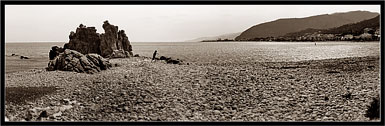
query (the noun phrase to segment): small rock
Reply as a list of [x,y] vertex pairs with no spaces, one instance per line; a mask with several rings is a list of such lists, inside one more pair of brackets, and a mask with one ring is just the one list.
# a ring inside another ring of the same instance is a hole
[[220,105],[215,105],[214,110],[223,110],[223,107]]
[[352,95],[349,91],[347,94],[342,95],[343,98],[348,99],[352,99]]
[[137,116],[131,115],[130,118],[132,120],[138,120],[138,117]]
[[45,110],[41,112],[38,118],[39,119],[41,119],[43,116],[43,118],[48,117],[48,112]]
[[5,121],[9,121],[10,120],[6,117],[5,116]]
[[124,111],[129,111],[129,107],[128,106],[124,106]]
[[66,105],[68,105],[70,103],[70,99],[63,99],[62,102],[63,103]]
[[30,59],[28,57],[24,56],[20,56],[20,59]]
[[54,113],[52,116],[56,118],[61,116],[62,114],[63,113],[59,111],[58,113]]
[[332,73],[330,74],[337,73],[341,73],[338,71],[330,70],[332,71],[327,71],[327,73]]
[[219,110],[215,110],[213,111],[215,115],[219,115],[221,112]]
[[76,103],[78,102],[76,101],[71,101],[70,100],[69,105],[78,105]]
[[148,103],[152,103],[153,101],[153,100],[149,98],[145,98],[143,101],[143,102]]
[[158,108],[159,108],[163,107],[158,103],[157,103],[154,105]]
[[163,120],[167,120],[167,117],[165,115],[161,115],[160,120],[165,121]]
[[154,116],[151,116],[150,119],[152,121],[158,121],[159,120],[158,117]]
[[59,109],[59,111],[64,111],[72,108],[74,106],[70,105],[62,105]]
[[326,95],[324,99],[326,101],[328,101],[329,99]]

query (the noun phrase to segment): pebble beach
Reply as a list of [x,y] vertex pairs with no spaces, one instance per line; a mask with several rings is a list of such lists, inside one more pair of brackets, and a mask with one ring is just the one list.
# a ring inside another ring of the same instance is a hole
[[[153,61],[146,57],[138,57],[111,59],[113,67],[95,74],[91,74],[62,71],[47,71],[43,69],[34,69],[6,74],[6,117],[11,121],[257,121],[261,122],[282,121],[374,121],[365,116],[365,111],[373,98],[380,95],[380,72],[379,56],[367,56],[317,60],[310,60],[294,62],[259,62],[207,63],[184,62],[182,65],[168,64],[162,61]],[[34,89],[28,93],[27,89]],[[21,91],[26,95],[19,95]]]

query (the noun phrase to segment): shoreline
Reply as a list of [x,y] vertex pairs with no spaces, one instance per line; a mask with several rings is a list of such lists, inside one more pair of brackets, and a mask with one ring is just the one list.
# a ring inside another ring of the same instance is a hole
[[[24,104],[6,102],[6,115],[10,121],[22,121],[26,118],[25,114],[29,109],[61,106],[63,99],[69,99],[76,102],[71,109],[62,111],[60,117],[41,121],[151,121],[181,121],[185,120],[192,121],[371,121],[364,115],[371,98],[380,94],[379,69],[379,56],[370,56],[366,57],[356,57],[333,59],[292,62],[272,62],[246,63],[230,65],[210,64],[199,64],[181,65],[167,64],[161,61],[153,62],[149,58],[139,57],[124,59],[113,59],[109,61],[118,66],[95,74],[90,74],[60,71],[30,70],[16,73],[6,74],[6,87],[58,87],[57,91],[50,94],[39,97],[34,101],[29,101]],[[341,96],[351,92],[353,98],[347,99]]]

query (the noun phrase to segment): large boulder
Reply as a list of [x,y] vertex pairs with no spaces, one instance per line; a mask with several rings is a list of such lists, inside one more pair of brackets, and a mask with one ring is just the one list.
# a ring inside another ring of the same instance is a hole
[[56,55],[53,59],[49,61],[47,69],[49,71],[59,70],[66,71],[73,71],[81,73],[89,73],[91,74],[105,70],[112,66],[111,65],[108,60],[97,54],[93,53],[89,54],[85,54],[85,55],[77,51],[68,49],[66,49],[61,52],[56,50],[56,51],[50,50],[53,52],[57,52],[55,53],[50,54],[50,58]]
[[[118,26],[115,26],[111,24],[107,21],[106,20],[102,26],[105,32],[101,34],[97,33],[95,27],[87,27],[81,24],[77,29],[76,32],[71,32],[69,37],[70,39],[69,43],[65,44],[64,48],[67,49],[75,50],[83,54],[94,53],[98,54],[104,57],[115,58],[123,58],[132,56],[132,47],[124,30],[118,30]],[[118,55],[120,57],[114,57]]]

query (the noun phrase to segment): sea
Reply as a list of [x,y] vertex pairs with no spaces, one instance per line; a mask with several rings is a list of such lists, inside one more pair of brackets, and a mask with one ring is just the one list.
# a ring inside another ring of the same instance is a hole
[[[152,57],[154,51],[157,50],[157,56],[164,56],[182,60],[186,62],[205,63],[220,63],[255,62],[288,62],[310,60],[318,60],[336,58],[354,57],[373,56],[380,56],[380,42],[132,42],[133,53],[142,56]],[[9,73],[31,69],[39,68],[45,68],[47,65],[49,60],[48,55],[52,46],[63,46],[65,42],[31,42],[27,43],[5,43],[5,51],[6,73]],[[25,56],[30,59],[20,59],[20,56]],[[12,56],[12,54],[16,55],[18,56]]]

